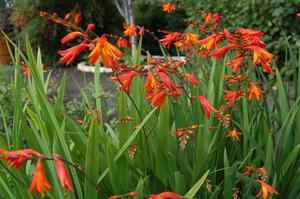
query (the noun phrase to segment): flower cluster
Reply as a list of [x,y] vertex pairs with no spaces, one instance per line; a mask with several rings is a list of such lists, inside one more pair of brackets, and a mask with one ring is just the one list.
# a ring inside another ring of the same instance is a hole
[[63,162],[64,161],[60,155],[54,154],[54,158],[48,158],[36,151],[32,149],[28,149],[12,151],[8,151],[4,149],[0,149],[0,159],[9,163],[10,163],[8,167],[14,167],[18,170],[26,161],[31,160],[37,160],[33,176],[29,190],[32,194],[34,191],[38,191],[43,197],[45,195],[45,191],[50,191],[52,187],[47,178],[43,166],[42,161],[50,160],[54,160],[56,165],[56,170],[57,176],[62,186],[65,190],[73,191],[73,187],[67,170]]
[[[161,192],[163,193],[153,194],[149,194],[151,195],[148,197],[146,198],[151,199],[186,199],[186,198],[180,195],[173,192]],[[139,196],[137,192],[129,192],[129,193],[121,195],[111,196],[110,195],[109,199],[123,199],[132,197],[136,197]]]
[[262,194],[262,198],[264,199],[268,199],[268,197],[270,193],[274,194],[279,195],[279,194],[273,187],[266,183],[267,181],[267,169],[263,167],[259,168],[258,168],[253,167],[249,165],[247,166],[246,167],[246,171],[242,174],[245,176],[251,175],[255,175],[259,177],[255,181],[260,184],[261,187],[259,192],[257,193],[257,197],[260,197]]

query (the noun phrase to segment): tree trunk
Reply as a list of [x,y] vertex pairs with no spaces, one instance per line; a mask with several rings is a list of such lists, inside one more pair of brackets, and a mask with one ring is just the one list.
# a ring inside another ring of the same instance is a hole
[[[114,2],[119,12],[124,19],[127,24],[135,25],[135,21],[134,4],[133,0],[114,0]],[[136,37],[130,37],[130,40],[132,44],[132,55],[136,54],[135,53],[135,51],[137,44]]]

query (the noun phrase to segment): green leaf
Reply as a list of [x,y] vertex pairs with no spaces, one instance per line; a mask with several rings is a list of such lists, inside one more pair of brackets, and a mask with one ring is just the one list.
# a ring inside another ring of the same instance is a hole
[[185,195],[186,198],[193,198],[196,194],[206,179],[209,173],[209,169],[194,185]]

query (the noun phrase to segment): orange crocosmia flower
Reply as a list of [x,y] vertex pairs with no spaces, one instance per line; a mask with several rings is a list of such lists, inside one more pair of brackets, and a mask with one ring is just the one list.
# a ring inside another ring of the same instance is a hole
[[68,174],[67,170],[62,161],[60,156],[55,154],[54,157],[54,158],[56,165],[56,169],[58,178],[62,186],[66,191],[68,190],[73,191],[73,189],[71,181]]
[[184,75],[186,76],[188,81],[194,85],[197,86],[199,86],[199,82],[197,80],[194,76],[193,74],[187,73]]
[[20,166],[29,159],[32,159],[32,155],[34,155],[38,157],[42,157],[43,155],[39,153],[32,149],[28,149],[12,151],[7,151],[2,149],[1,156],[4,156],[0,158],[3,159],[5,161],[10,163],[9,167],[14,167],[17,169],[19,169]]
[[163,9],[163,12],[171,13],[172,12],[177,8],[177,4],[173,3],[174,4],[170,3],[166,3],[168,4],[164,4],[162,5]]
[[62,57],[60,58],[60,62],[62,63],[66,63],[67,65],[71,63],[75,58],[85,50],[89,45],[84,42],[80,43],[82,44],[77,45],[65,50],[61,50],[56,53],[60,54]]
[[163,84],[167,87],[172,90],[176,90],[176,84],[172,81],[170,77],[164,73],[162,72],[158,72],[158,74],[160,77]]
[[149,70],[148,73],[145,85],[144,86],[144,90],[148,92],[153,92],[154,90],[154,93],[160,84],[153,74],[153,72],[152,74]]
[[300,13],[299,11],[296,15],[296,16],[300,17]]
[[237,129],[234,129],[232,130],[225,135],[226,138],[232,137],[233,138],[239,142],[240,141],[239,136],[240,134],[241,136],[241,133],[237,131],[235,130]]
[[96,45],[88,57],[90,58],[90,64],[95,64],[96,61],[101,57],[102,60],[104,65],[108,68],[110,68],[114,66],[115,64],[114,60],[116,60],[116,58],[124,56],[124,54],[116,47],[107,41],[107,39],[105,35],[100,36],[102,37],[96,39]]
[[170,47],[172,43],[173,42],[178,41],[181,36],[181,34],[177,32],[171,32],[167,34],[166,34],[163,39],[160,40],[160,41],[164,47],[170,48]]
[[216,113],[217,111],[209,102],[204,96],[199,95],[197,96],[196,96],[200,102],[205,112],[207,118],[210,119],[210,113],[212,112]]
[[175,46],[181,49],[188,49],[192,47],[192,45],[195,45],[199,43],[199,39],[200,35],[191,33],[186,33],[181,35],[182,37],[179,41],[175,42]]
[[121,87],[119,89],[123,91],[126,90],[129,94],[131,89],[131,84],[133,80],[134,77],[138,74],[139,74],[138,72],[134,71],[129,71],[131,72],[127,73],[121,75],[117,77],[111,77],[111,79],[115,81],[120,83],[121,85]]
[[64,44],[69,42],[80,36],[84,37],[85,35],[82,33],[78,31],[74,31],[76,32],[72,32],[68,34],[64,37],[61,39],[61,43]]
[[151,194],[149,197],[149,199],[186,199],[185,197],[181,196],[180,195],[173,192],[161,192],[163,193],[155,194]]
[[256,46],[252,46],[251,48],[253,51],[253,65],[260,63],[262,66],[266,71],[266,72],[273,73],[273,71],[270,65],[271,60],[272,62],[273,56],[273,55],[265,50],[261,48]]
[[32,73],[30,71],[29,67],[26,65],[25,65],[21,68],[22,72],[23,70],[24,76],[28,77],[32,77]]
[[236,100],[241,98],[244,92],[244,91],[239,90],[237,91],[233,91],[225,90],[223,91],[227,94],[224,95],[224,100],[225,100],[229,102],[229,106],[232,107],[234,105],[235,101]]
[[162,108],[163,104],[164,101],[167,96],[167,93],[163,91],[157,91],[159,92],[152,93],[147,96],[146,100],[152,100],[151,105],[152,106],[157,106],[158,108],[158,110]]
[[258,193],[257,196],[258,198],[261,194],[263,199],[267,199],[269,194],[269,193],[273,193],[274,194],[279,195],[279,194],[273,187],[261,180],[256,180],[257,182],[261,184],[261,189]]
[[128,40],[126,38],[120,37],[117,41],[117,46],[121,48],[126,48],[128,45]]
[[219,59],[223,58],[229,50],[234,49],[235,47],[234,45],[230,45],[230,44],[225,46],[221,48],[220,48],[214,52],[209,55],[211,57],[213,57]]
[[124,35],[129,36],[137,36],[137,29],[135,25],[125,24],[124,27],[125,31],[124,32],[123,31]]
[[240,54],[237,54],[234,58],[226,63],[226,66],[232,66],[234,71],[237,72],[239,71],[244,59],[243,58]]
[[263,95],[262,92],[259,87],[255,83],[251,82],[250,84],[251,86],[249,94],[248,100],[255,99],[259,100],[263,99]]
[[213,34],[199,41],[198,44],[202,45],[202,47],[210,51],[211,51],[216,48],[218,43],[222,40],[223,36],[224,35],[221,35],[213,33]]
[[51,189],[51,185],[47,179],[42,165],[41,159],[38,159],[34,173],[30,188],[29,189],[29,190],[32,194],[36,189],[42,196],[42,198],[45,194],[45,191],[48,191],[48,193]]

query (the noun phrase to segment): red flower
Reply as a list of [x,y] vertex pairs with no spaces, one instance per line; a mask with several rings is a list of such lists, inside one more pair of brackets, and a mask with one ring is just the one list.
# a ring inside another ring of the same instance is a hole
[[257,182],[261,184],[261,190],[258,192],[257,197],[258,197],[262,194],[263,199],[267,199],[269,194],[269,193],[273,193],[277,195],[279,195],[279,194],[273,187],[261,180],[256,180]]
[[29,67],[26,65],[25,65],[21,68],[22,72],[23,70],[24,76],[28,77],[32,77],[32,73],[30,71]]
[[130,46],[128,45],[129,43],[127,39],[122,37],[120,37],[117,41],[117,46],[121,48],[121,47],[125,48]]
[[168,3],[167,4],[163,4],[162,6],[163,8],[163,12],[171,13],[172,12],[177,8],[177,4],[173,3],[175,4]]
[[296,15],[296,16],[300,17],[300,13],[299,11]]
[[200,102],[205,112],[207,118],[210,119],[210,113],[212,112],[216,113],[217,111],[209,102],[204,96],[199,95],[197,96],[196,96]]
[[43,197],[45,193],[45,191],[49,191],[48,192],[51,190],[51,186],[49,182],[46,177],[42,164],[41,159],[38,159],[34,173],[30,188],[29,189],[29,190],[32,194],[36,189],[42,196]]
[[61,39],[61,43],[64,44],[69,42],[80,36],[84,37],[85,35],[82,33],[78,31],[74,31],[76,32],[72,32],[68,34],[64,37]]
[[90,64],[93,64],[101,57],[102,60],[104,65],[109,68],[114,66],[116,58],[124,56],[124,54],[116,47],[107,41],[106,36],[104,35],[100,36],[102,37],[96,39],[96,45],[95,47],[89,55],[88,57],[90,58]]
[[129,36],[137,36],[137,29],[135,25],[125,24],[124,27],[125,31],[124,32],[123,31],[124,35]]
[[58,178],[62,186],[66,191],[68,190],[73,191],[72,183],[71,183],[67,170],[62,161],[60,156],[55,154],[54,157],[54,159],[56,163],[56,169]]
[[139,73],[135,71],[131,71],[131,72],[124,74],[121,75],[117,77],[111,77],[111,79],[115,81],[120,83],[121,85],[120,90],[124,91],[125,89],[129,94],[131,89],[131,84],[133,80],[134,77],[138,74],[139,74]]
[[176,89],[176,85],[168,76],[167,74],[166,76],[166,74],[162,72],[158,72],[158,74],[160,77],[162,82],[168,89],[172,90],[176,90],[177,88]]
[[161,192],[163,193],[155,194],[151,194],[149,198],[150,199],[185,199],[185,197],[179,195],[173,192]]
[[95,25],[91,23],[92,24],[88,24],[86,31],[86,33],[90,33],[95,29]]
[[76,25],[80,23],[82,19],[81,13],[78,13],[75,17],[75,21],[74,21]]
[[65,50],[62,50],[58,51],[58,55],[59,53],[62,57],[60,58],[60,62],[62,63],[66,63],[67,65],[71,63],[75,58],[85,50],[89,45],[84,42],[83,42],[78,45],[77,45]]
[[197,80],[194,76],[193,74],[187,73],[185,75],[190,83],[191,83],[196,86],[199,86],[199,82]]
[[16,169],[20,169],[19,168],[23,163],[29,159],[32,159],[32,155],[34,155],[38,157],[42,157],[43,155],[39,153],[32,149],[28,149],[12,151],[7,151],[3,149],[0,149],[1,159],[10,163],[9,167],[15,167]]

